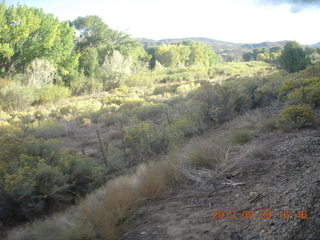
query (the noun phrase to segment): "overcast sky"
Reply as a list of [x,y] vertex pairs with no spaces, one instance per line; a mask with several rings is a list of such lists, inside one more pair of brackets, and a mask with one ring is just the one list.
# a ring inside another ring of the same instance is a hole
[[7,5],[22,3],[44,9],[48,13],[52,13],[62,20],[74,20],[77,16],[94,15],[101,16],[111,28],[128,32],[131,36],[148,38],[157,40],[167,38],[198,37],[203,37],[239,43],[254,43],[266,41],[295,40],[303,44],[312,44],[320,41],[320,33],[318,26],[320,19],[320,0],[6,0]]

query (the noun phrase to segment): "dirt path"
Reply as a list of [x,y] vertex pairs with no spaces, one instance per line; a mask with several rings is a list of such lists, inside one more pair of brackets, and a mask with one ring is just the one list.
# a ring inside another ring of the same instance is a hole
[[[320,130],[316,129],[284,134],[273,133],[262,136],[250,144],[251,149],[263,144],[265,152],[258,151],[250,153],[239,161],[219,178],[208,184],[203,184],[191,182],[171,190],[169,195],[161,199],[147,201],[137,212],[131,225],[121,239],[132,240],[160,240],[164,239],[177,240],[200,239],[207,240],[221,240],[230,239],[239,240],[250,239],[313,240],[320,240]],[[228,218],[211,219],[214,215],[212,211],[229,211]],[[308,211],[308,216],[305,220],[297,217],[298,211]],[[254,211],[254,219],[245,219],[241,216],[247,217],[249,213],[243,211]],[[272,211],[272,217],[268,218],[265,211]],[[291,217],[286,219],[286,212],[282,212],[287,210]],[[236,186],[228,185],[232,183],[244,183]],[[234,213],[236,218],[232,220]]]

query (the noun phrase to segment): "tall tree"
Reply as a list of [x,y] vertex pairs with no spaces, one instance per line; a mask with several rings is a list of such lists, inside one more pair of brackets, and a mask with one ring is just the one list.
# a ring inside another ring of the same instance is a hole
[[97,16],[86,16],[84,17],[79,17],[72,22],[71,24],[76,28],[78,37],[76,44],[76,49],[81,53],[80,62],[80,67],[87,76],[91,76],[94,72],[97,63],[102,66],[107,56],[112,56],[115,51],[117,51],[125,58],[131,57],[132,61],[139,61],[141,60],[148,61],[147,55],[141,45],[137,40],[133,39],[126,33],[118,31],[112,30],[108,25],[104,23],[103,19]]
[[293,41],[288,41],[285,45],[280,57],[280,63],[283,68],[287,71],[293,73],[291,72],[296,72],[305,69],[310,62],[310,60],[307,56],[305,52],[302,48],[297,42]]
[[66,22],[61,23],[57,18],[50,14],[45,14],[42,9],[30,8],[24,5],[11,6],[6,8],[2,2],[0,9],[0,21],[3,25],[0,29],[0,68],[1,72],[7,74],[15,71],[20,72],[24,70],[33,59],[40,58],[45,59],[53,63],[60,72],[65,76],[70,74],[77,66],[77,55],[73,54],[74,40],[75,40],[74,29]]

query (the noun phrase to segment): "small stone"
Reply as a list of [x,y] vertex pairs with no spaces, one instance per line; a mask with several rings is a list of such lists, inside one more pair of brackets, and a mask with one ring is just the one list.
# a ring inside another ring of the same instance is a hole
[[143,231],[144,232],[139,233],[142,235],[145,235],[147,233]]
[[255,192],[251,192],[248,194],[252,197],[253,196],[255,196],[259,193]]

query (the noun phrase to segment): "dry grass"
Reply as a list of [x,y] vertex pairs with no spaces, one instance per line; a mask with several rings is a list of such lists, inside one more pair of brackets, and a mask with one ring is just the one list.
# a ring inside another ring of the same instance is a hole
[[[14,229],[10,234],[9,240],[41,240],[45,239],[58,240],[66,239],[70,240],[97,239],[106,239],[110,240],[118,238],[120,233],[127,227],[136,208],[146,199],[158,197],[166,193],[170,186],[176,184],[186,177],[195,181],[205,182],[209,179],[218,175],[229,164],[229,146],[222,141],[218,141],[220,137],[211,133],[207,138],[194,138],[178,152],[169,154],[168,157],[171,161],[165,160],[143,164],[138,167],[134,173],[116,178],[108,182],[106,186],[89,195],[79,206],[63,213],[49,218],[44,221],[37,221],[22,228]],[[246,124],[237,122],[237,128]]]
[[166,161],[161,161],[140,165],[137,170],[133,175],[125,176],[120,177],[108,183],[105,189],[101,190],[95,194],[90,196],[84,203],[81,209],[81,217],[83,221],[91,223],[100,236],[105,239],[116,239],[118,235],[127,225],[132,214],[135,209],[143,199],[157,197],[165,193],[168,187],[176,183],[181,180],[175,166]]
[[109,132],[107,134],[107,138],[112,140],[116,140],[121,138],[122,136],[122,132],[117,128],[111,128]]
[[192,164],[190,165],[194,167],[207,168],[213,168],[225,161],[227,157],[228,147],[220,143],[215,142],[208,138],[206,139],[200,138],[196,138],[189,142],[189,143],[182,152],[186,155],[184,157],[186,162]]
[[227,130],[232,131],[236,129],[245,129],[243,128],[254,130],[258,128],[261,128],[263,124],[266,119],[270,114],[268,111],[260,109],[256,109],[246,113],[243,115],[237,117],[230,121],[225,124],[224,125],[224,129]]
[[272,157],[272,153],[270,149],[267,145],[261,144],[257,145],[253,145],[253,148],[250,149],[248,154],[250,158],[258,159],[262,160],[266,160],[271,158]]
[[108,182],[106,186],[87,197],[78,207],[74,207],[63,213],[55,215],[45,220],[39,220],[10,232],[8,240],[39,240],[48,239],[57,240],[102,239],[117,239],[118,235],[128,224],[133,212],[143,200],[150,198],[158,197],[166,193],[169,187],[182,180],[175,163],[167,161],[159,161],[140,165],[134,174],[122,176]]

